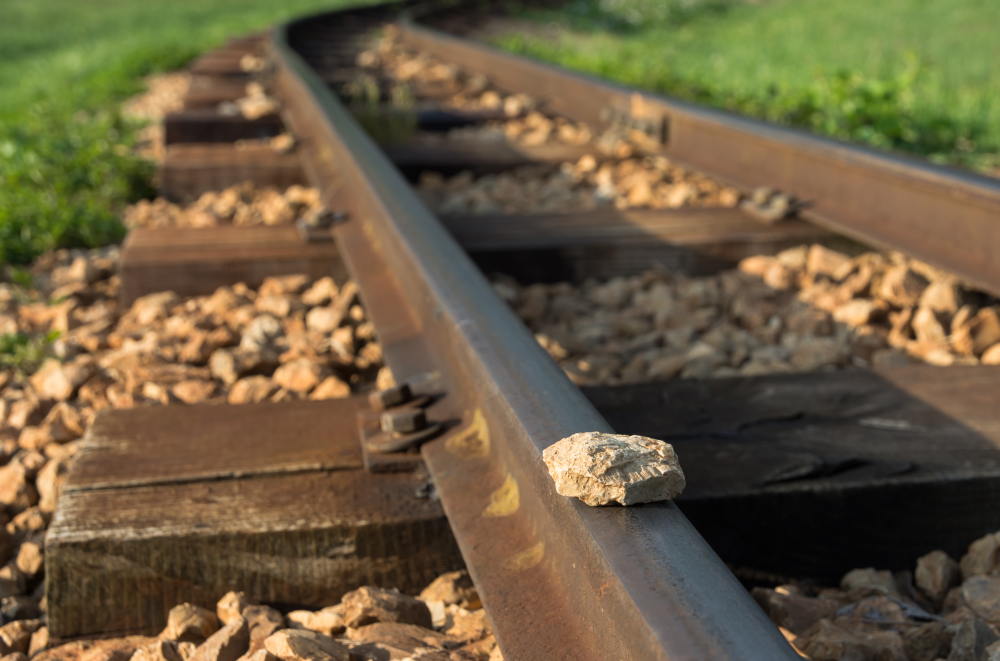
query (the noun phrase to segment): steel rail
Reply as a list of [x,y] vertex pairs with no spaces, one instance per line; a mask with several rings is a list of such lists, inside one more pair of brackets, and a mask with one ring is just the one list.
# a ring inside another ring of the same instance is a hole
[[675,505],[667,503],[630,507],[591,508],[557,495],[539,456],[545,446],[573,432],[610,429],[605,421],[543,351],[444,228],[296,50],[317,34],[317,25],[336,25],[347,13],[334,13],[287,23],[273,32],[271,46],[276,62],[276,91],[283,101],[285,117],[300,140],[311,178],[320,187],[326,202],[349,213],[349,220],[336,228],[335,236],[378,330],[385,357],[398,379],[421,379],[433,374],[447,394],[432,413],[462,420],[455,430],[423,447],[422,451],[464,557],[490,614],[500,646],[511,660],[798,659],[768,619]]
[[[498,87],[527,94],[544,102],[546,109],[593,126],[608,126],[610,116],[628,116],[666,126],[665,143],[660,151],[676,161],[745,189],[765,186],[793,194],[808,205],[802,217],[866,243],[904,252],[959,275],[966,281],[1000,296],[1000,180],[990,177],[846,143],[619,85],[599,78],[502,51],[482,43],[456,37],[403,16],[399,23],[402,42],[412,48],[460,64],[464,70],[484,74]],[[434,11],[420,15],[421,20],[434,18]]]

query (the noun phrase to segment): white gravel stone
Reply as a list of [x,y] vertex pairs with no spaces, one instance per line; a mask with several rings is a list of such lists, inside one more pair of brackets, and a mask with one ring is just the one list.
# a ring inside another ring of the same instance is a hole
[[590,506],[606,505],[613,501],[626,505],[675,499],[685,488],[685,478],[673,447],[666,442],[637,435],[620,435],[597,432],[574,433],[543,450],[543,459],[560,495],[578,498]]

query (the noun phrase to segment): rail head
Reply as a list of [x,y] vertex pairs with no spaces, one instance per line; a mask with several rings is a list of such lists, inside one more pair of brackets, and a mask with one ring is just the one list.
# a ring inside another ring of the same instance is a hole
[[424,446],[423,453],[461,549],[491,615],[501,648],[514,659],[793,659],[798,658],[757,605],[674,504],[662,503],[626,508],[591,508],[557,495],[540,458],[543,447],[578,431],[611,430],[594,408],[552,362],[436,218],[295,49],[318,20],[334,24],[346,14],[339,12],[289,22],[273,31],[271,44],[277,65],[277,90],[284,103],[286,117],[302,143],[311,175],[327,200],[346,210],[352,219],[336,228],[337,239],[379,332],[387,362],[399,379],[435,374],[448,391],[442,406],[462,421],[453,432]]

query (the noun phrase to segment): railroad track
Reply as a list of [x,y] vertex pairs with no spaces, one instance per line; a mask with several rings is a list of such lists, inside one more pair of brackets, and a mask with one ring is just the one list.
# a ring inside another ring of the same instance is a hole
[[[479,20],[461,12],[406,13],[400,4],[309,16],[277,28],[267,36],[269,92],[282,108],[248,120],[203,109],[243,95],[245,87],[226,78],[238,68],[231,56],[205,57],[192,70],[215,79],[189,92],[189,109],[166,120],[168,150],[160,185],[178,197],[251,179],[283,186],[307,181],[318,188],[329,214],[324,225],[261,234],[257,248],[246,249],[248,240],[190,235],[184,245],[193,252],[172,285],[193,292],[227,275],[195,270],[242,241],[244,278],[311,267],[336,253],[360,291],[395,380],[417,394],[385,402],[390,413],[419,406],[427,420],[411,447],[377,453],[369,435],[365,461],[369,470],[409,470],[417,459],[425,464],[460,550],[488,609],[500,647],[509,659],[777,659],[797,657],[727,565],[767,574],[832,576],[854,562],[903,566],[931,548],[956,549],[1000,525],[1000,517],[975,507],[1000,487],[1000,436],[987,396],[1000,379],[994,367],[913,367],[832,378],[828,372],[758,380],[578,387],[565,376],[482,272],[489,268],[531,280],[622,276],[658,263],[699,274],[751,255],[810,241],[838,241],[830,233],[909,253],[990,293],[999,294],[1000,185],[994,180],[866,150],[647,94],[501,52],[460,36]],[[457,65],[466,79],[480,75],[496,88],[525,94],[541,109],[587,130],[704,173],[720,183],[711,195],[769,187],[785,193],[777,217],[767,205],[741,209],[734,203],[701,208],[474,214],[432,212],[412,182],[424,171],[494,173],[577,161],[592,151],[589,144],[487,144],[441,138],[440,131],[503,121],[516,113],[448,106],[455,89],[415,84],[417,109],[389,105],[384,81],[374,76],[376,128],[404,116],[405,138],[380,145],[364,129],[358,107],[359,55],[371,49],[371,35],[391,22],[399,45]],[[677,446],[692,486],[682,503],[593,509],[558,495],[540,458],[543,448],[578,431],[615,431],[665,437]],[[123,277],[130,300],[163,283],[164,239],[136,232],[126,248]],[[928,511],[940,518],[959,507],[962,513],[933,531],[903,524],[881,530],[886,515],[898,521]],[[272,139],[285,126],[296,142],[292,151],[227,144],[234,139]],[[856,530],[863,538],[838,554],[822,553],[823,546]],[[798,541],[783,538],[787,526],[811,523]],[[745,429],[774,428],[751,438]]]

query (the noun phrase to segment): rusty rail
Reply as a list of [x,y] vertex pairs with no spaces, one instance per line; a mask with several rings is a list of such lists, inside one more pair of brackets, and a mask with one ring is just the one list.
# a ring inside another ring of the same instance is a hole
[[277,64],[276,89],[284,102],[286,118],[301,141],[310,174],[329,204],[349,213],[349,220],[336,228],[335,236],[377,327],[387,362],[398,379],[433,384],[447,394],[428,413],[438,419],[459,421],[453,431],[423,446],[423,453],[464,556],[490,613],[501,648],[510,659],[793,659],[797,657],[755,603],[673,503],[627,508],[591,508],[557,495],[539,457],[543,447],[575,431],[610,429],[605,421],[540,348],[452,238],[297,51],[322,48],[321,25],[334,25],[371,9],[301,19],[276,29],[271,43]]
[[1000,296],[1000,180],[846,143],[637,90],[453,36],[402,17],[399,36],[409,47],[461,64],[464,70],[486,74],[495,85],[542,99],[548,111],[603,128],[614,122],[657,127],[663,153],[677,161],[744,189],[766,186],[790,193],[808,205],[802,217],[870,244],[901,251],[955,273],[975,285]]

